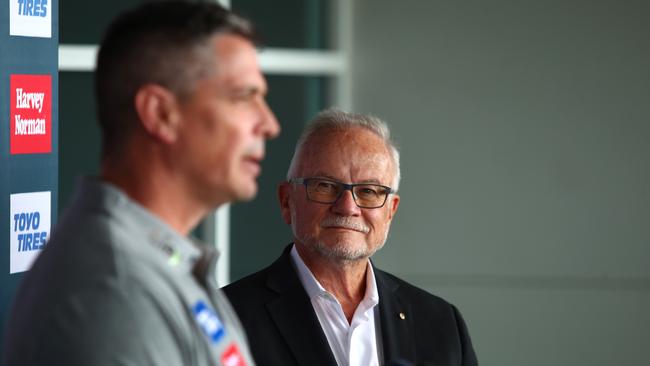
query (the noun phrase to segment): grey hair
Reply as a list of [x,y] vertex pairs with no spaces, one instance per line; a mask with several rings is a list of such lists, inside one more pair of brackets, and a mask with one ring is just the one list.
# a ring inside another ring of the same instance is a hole
[[371,115],[347,112],[342,111],[334,108],[330,108],[317,114],[304,130],[298,140],[289,167],[287,174],[287,180],[296,178],[296,174],[298,159],[302,152],[307,141],[320,132],[336,130],[343,131],[358,127],[369,131],[381,138],[390,152],[395,168],[395,173],[392,185],[394,191],[398,190],[401,177],[400,166],[400,155],[397,146],[390,136],[390,130],[386,122],[377,117]]

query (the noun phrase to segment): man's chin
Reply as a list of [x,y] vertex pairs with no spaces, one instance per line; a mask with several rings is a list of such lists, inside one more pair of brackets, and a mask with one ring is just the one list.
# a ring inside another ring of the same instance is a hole
[[245,202],[253,200],[256,196],[258,192],[258,187],[256,182],[253,182],[241,187],[236,193],[234,199],[236,201],[240,201]]
[[375,252],[366,247],[359,247],[355,248],[354,245],[350,245],[345,243],[338,243],[329,245],[321,242],[315,244],[314,249],[323,256],[335,260],[349,262],[363,260],[369,258]]

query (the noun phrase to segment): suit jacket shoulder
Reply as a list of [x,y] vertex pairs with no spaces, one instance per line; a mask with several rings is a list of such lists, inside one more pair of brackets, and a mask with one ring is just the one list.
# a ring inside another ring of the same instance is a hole
[[375,275],[378,286],[380,319],[385,361],[406,361],[416,365],[423,364],[477,366],[476,356],[464,321],[457,308],[443,299],[375,267]]
[[[279,258],[267,268],[226,286],[224,290],[236,311],[247,333],[253,355],[257,363],[264,365],[307,365],[311,366],[326,365],[336,366],[335,360],[309,298],[300,281],[289,255],[290,245]],[[457,309],[446,301],[375,267],[375,273],[379,294],[379,315],[384,363],[399,362],[405,365],[424,365],[475,366],[477,362],[465,324]]]

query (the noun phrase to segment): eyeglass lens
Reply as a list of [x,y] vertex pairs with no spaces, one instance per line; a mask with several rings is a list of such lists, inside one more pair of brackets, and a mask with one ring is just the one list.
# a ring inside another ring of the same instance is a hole
[[[342,183],[327,180],[311,179],[307,181],[307,193],[310,200],[322,203],[332,203],[337,200],[346,188]],[[357,205],[366,208],[375,208],[383,206],[389,192],[383,186],[372,184],[359,184],[352,187],[353,196]]]

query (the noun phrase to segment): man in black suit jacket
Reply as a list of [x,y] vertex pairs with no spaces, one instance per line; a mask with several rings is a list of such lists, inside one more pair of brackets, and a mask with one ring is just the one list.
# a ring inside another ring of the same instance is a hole
[[224,290],[234,306],[247,333],[254,358],[261,365],[302,365],[306,366],[333,365],[369,366],[378,365],[410,365],[475,366],[477,361],[465,323],[457,309],[445,301],[374,267],[369,258],[385,243],[391,222],[401,199],[396,193],[399,182],[399,154],[390,138],[388,127],[383,121],[371,116],[329,110],[319,114],[302,134],[290,165],[287,181],[280,184],[278,192],[283,219],[293,228],[294,244],[287,247],[279,259],[265,269],[227,286]]

